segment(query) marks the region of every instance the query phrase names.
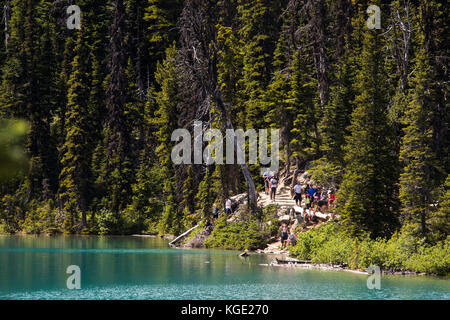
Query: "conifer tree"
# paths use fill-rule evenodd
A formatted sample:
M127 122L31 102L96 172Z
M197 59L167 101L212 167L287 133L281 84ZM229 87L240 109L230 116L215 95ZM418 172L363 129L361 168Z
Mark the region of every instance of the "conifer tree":
M290 109L293 114L293 126L290 133L292 149L292 156L296 159L298 168L300 164L311 159L318 147L318 135L316 107L317 106L316 81L310 75L308 68L307 57L297 50L294 54L294 59L292 63L292 75L290 81L290 89L287 101Z
M341 184L345 164L344 159L344 153L345 139L349 133L347 129L350 124L350 120L353 108L354 93L352 89L352 85L353 71L348 58L337 67L337 76L336 85L332 86L330 101L325 107L324 113L319 124L321 142L320 149L324 156L317 162L317 166L313 170L313 174L315 179L323 184L335 187Z
M50 162L52 153L49 127L51 106L49 99L51 95L51 81L52 77L51 62L44 58L52 54L43 49L48 49L48 33L42 32L43 26L39 25L40 4L33 1L11 1L12 13L10 22L11 34L7 52L7 58L5 62L0 97L0 105L7 116L27 119L31 125L27 143L27 152L30 159L30 164L28 174L23 186L28 198L39 198L44 179L54 181L51 176L51 168L55 165ZM44 34L42 42L38 35Z
M165 51L178 37L175 26L182 9L182 0L148 0L148 5L145 9L144 18L148 30L146 38L149 43L149 47L148 49L152 60L150 63L149 71L152 75L156 70L157 62L163 60L165 57Z
M430 234L429 239L436 241L442 241L446 240L449 234L450 230L450 175L448 175L441 189L441 195L439 199L439 210L432 214L430 221Z
M154 124L159 128L156 134L158 145L156 149L156 153L158 157L161 177L163 184L164 209L162 219L162 232L174 227L173 224L175 221L167 221L167 219L175 219L178 215L178 207L174 204L182 199L177 199L175 194L176 190L175 170L171 158L171 153L173 145L171 138L172 132L177 129L178 119L177 109L179 89L178 78L176 64L177 51L174 45L166 50L166 58L163 63L158 63L157 70L155 74L155 78L161 89L156 95L156 101L159 107L155 112Z
M214 202L214 192L212 186L212 175L209 168L206 168L206 172L203 179L199 185L198 192L196 196L197 207L198 211L203 219L202 221L211 220L212 212L212 206Z
M103 179L107 188L107 202L110 209L116 214L131 202L131 188L134 179L132 165L130 157L131 152L130 141L130 129L127 122L126 106L128 101L128 78L126 74L126 68L128 61L128 55L126 41L126 37L125 8L123 0L115 0L113 3L113 20L111 28L111 36L110 40L111 52L111 58L109 62L109 72L107 98L107 103L108 117L105 132L106 157L104 162Z
M195 209L195 197L194 199L195 194L192 165L189 165L186 172L186 178L183 183L183 191L182 200L180 206L186 214L190 214L194 213Z
M69 82L68 103L65 121L66 136L62 151L60 182L60 196L64 206L65 217L64 224L65 231L71 233L76 231L76 223L81 213L81 220L80 224L82 228L87 225L86 213L88 208L87 197L90 159L89 154L89 130L88 121L89 111L87 101L89 101L89 72L88 61L89 55L86 38L83 35L85 31L80 31L75 49L75 57L72 63L72 70Z
M241 26L239 33L242 48L243 64L240 99L245 110L246 128L263 128L263 96L270 79L272 68L271 60L275 46L275 41L279 25L276 20L281 12L281 7L284 1L278 2L273 2L265 0L258 0L253 2L243 1L238 1L238 10Z
M356 87L357 95L355 101L356 107L352 114L351 124L349 128L350 133L345 150L346 170L338 197L341 203L340 212L343 217L344 223L352 235L360 235L364 232L369 232L372 237L389 236L395 229L397 225L397 219L396 212L398 208L396 184L397 176L397 166L392 146L393 133L392 128L387 118L388 91L386 87L386 76L384 72L382 48L383 42L380 36L380 32L375 29L365 31L361 59L361 68L356 79Z
M428 220L431 214L432 209L432 205L436 200L433 196L433 192L439 182L434 180L435 175L434 172L439 170L432 147L433 137L433 118L435 95L435 88L433 87L432 70L429 65L424 50L420 50L418 57L411 96L411 100L406 111L405 118L405 126L400 153L400 159L404 165L403 170L400 176L400 197L403 207L403 215L406 220L416 226L416 234L426 238L428 231Z

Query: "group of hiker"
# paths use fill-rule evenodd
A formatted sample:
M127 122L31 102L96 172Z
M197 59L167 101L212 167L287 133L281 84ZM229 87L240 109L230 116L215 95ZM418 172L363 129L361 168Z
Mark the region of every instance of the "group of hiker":
M291 228L284 223L283 223L281 227L280 226L281 235L280 239L281 243L281 247L284 248L290 245L295 246L297 243L297 237L293 230L291 230Z
M325 204L329 207L335 207L335 203L336 199L334 192L334 190L330 189L327 192L323 189L308 185L303 188L298 182L293 188L294 194L295 192L294 198L296 205L302 207L306 209L314 208L315 209L321 209Z
M333 188L328 190L309 184L302 186L297 182L293 188L293 198L297 206L301 207L301 218L306 222L311 221L313 222L317 220L316 214L317 210L325 214L325 210L330 207L335 207L336 199ZM277 175L267 170L263 175L265 191L266 195L270 195L270 199L274 202L278 185L278 179ZM288 224L283 223L280 228L281 247L284 248L290 245L296 245L297 241L297 236ZM225 214L228 216L233 213L231 199L227 198L225 200ZM213 216L216 220L219 215L219 211L218 206L214 206L213 211Z
M231 199L227 198L225 200L225 214L228 216L232 214L232 203ZM213 208L213 218L216 219L219 217L219 210L217 206L215 205Z

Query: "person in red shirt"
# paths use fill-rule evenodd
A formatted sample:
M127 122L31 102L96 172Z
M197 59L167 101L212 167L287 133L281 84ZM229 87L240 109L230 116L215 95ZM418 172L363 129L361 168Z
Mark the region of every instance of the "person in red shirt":
M332 190L328 190L328 203L329 207L333 206L334 208L335 202L335 196L333 191Z

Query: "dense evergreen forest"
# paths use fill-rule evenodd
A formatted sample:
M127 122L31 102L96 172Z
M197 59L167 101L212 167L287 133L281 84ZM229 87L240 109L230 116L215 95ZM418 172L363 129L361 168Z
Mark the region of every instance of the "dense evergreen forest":
M193 131L193 121L202 121L205 128L281 129L281 165L284 171L307 170L320 185L337 190L338 210L344 230L356 239L368 234L374 240L405 232L432 245L447 241L450 227L450 198L448 112L449 9L445 1L265 0L0 0L3 11L0 35L0 119L23 119L29 124L25 144L28 164L20 173L3 179L0 185L0 232L111 234L179 234L203 217L211 216L214 203L222 204L225 197L250 191L253 183L261 191L260 165L173 165L171 133L180 127ZM67 28L67 7L74 4L81 8L81 29ZM381 28L367 28L369 4L381 7Z

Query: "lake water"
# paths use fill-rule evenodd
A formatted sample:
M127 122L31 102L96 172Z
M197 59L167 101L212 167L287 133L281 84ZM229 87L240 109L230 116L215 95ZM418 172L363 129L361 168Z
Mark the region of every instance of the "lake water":
M130 237L74 237L0 236L0 299L446 299L450 299L450 278L444 278L417 276L381 276L381 290L369 290L366 285L367 275L357 274L341 271L328 271L260 266L261 263L269 263L272 258L264 255L254 254L245 259L238 257L237 252L209 250L181 250L168 248L168 241L152 238ZM81 290L69 290L66 285L67 278L71 275L65 272L69 265L78 265L81 270Z

